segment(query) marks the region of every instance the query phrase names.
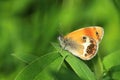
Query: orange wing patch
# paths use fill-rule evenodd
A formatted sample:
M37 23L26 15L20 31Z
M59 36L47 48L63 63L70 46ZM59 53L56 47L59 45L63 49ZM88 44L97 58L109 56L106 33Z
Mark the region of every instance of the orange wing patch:
M88 27L79 29L72 32L63 37L59 37L60 44L64 49L69 51L70 52L74 55L79 57L84 60L89 60L95 56L97 52L99 45L100 41L101 41L104 34L104 31L102 27L94 26L92 27Z

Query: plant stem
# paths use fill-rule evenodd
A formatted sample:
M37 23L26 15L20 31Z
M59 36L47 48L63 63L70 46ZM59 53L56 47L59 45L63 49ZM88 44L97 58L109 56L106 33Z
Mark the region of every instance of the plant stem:
M104 69L103 66L102 61L99 55L97 55L95 59L92 60L93 67L95 75L97 79L97 80L101 80L101 79L103 76Z

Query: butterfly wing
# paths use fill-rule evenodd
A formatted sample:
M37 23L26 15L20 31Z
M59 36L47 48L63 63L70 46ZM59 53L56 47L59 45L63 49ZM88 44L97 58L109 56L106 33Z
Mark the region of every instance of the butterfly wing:
M102 38L100 37L103 36L103 32L101 31L103 31L101 27L88 27L86 28L82 28L78 30L74 31L70 33L64 37L61 37L59 38L61 46L64 47L65 50L67 50L76 56L77 56L84 60L88 60L95 56L96 52L97 54L98 46L100 45L98 45Z

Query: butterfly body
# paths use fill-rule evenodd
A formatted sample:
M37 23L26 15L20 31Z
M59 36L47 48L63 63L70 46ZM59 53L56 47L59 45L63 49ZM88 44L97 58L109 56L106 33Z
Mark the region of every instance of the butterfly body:
M92 27L88 27L79 29L72 32L63 37L60 36L59 38L60 44L62 47L63 48L66 50L67 50L73 54L74 55L84 60L89 60L93 58L96 54L98 50L99 44L102 39L104 32L103 28L102 27L94 26Z

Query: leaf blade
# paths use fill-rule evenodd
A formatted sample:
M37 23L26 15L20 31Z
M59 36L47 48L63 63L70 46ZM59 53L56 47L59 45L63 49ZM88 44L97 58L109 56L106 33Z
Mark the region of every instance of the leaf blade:
M65 56L65 59L67 62L72 68L79 77L84 80L96 80L96 79L93 73L84 62L83 62L79 59L75 57L71 54L69 52L65 51L62 49L61 48L57 43L52 43L53 47L59 52L60 52L60 53L64 58ZM76 67L79 65L80 67ZM81 66L81 65L82 65L83 66ZM83 72L84 72L84 73L83 74ZM89 74L88 75L88 73L89 73ZM86 78L86 76L87 76L87 77Z
M17 54L14 53L12 54L11 55L24 62L28 64L29 63L38 58L39 57L31 54L19 54L15 53Z
M67 59L65 59L72 68L74 71L81 79L86 80L96 80L96 79L93 73L84 62L83 62L79 59L73 56L74 55L70 55L65 58Z
M120 50L115 52L114 52L110 54L105 57L104 57L103 61L104 67L108 70L114 66L120 65L119 58L120 54Z
M56 53L58 52L53 52L48 54L47 54L35 60L30 64L23 69L18 75L15 80L33 80L37 74L39 74L42 70L56 59L61 56L59 55L61 54Z
M54 61L48 66L47 67L47 68L40 73L39 72L38 76L35 76L37 77L33 80L54 80L55 78L55 74L54 73L58 72L64 60L64 58L62 56L58 58Z

